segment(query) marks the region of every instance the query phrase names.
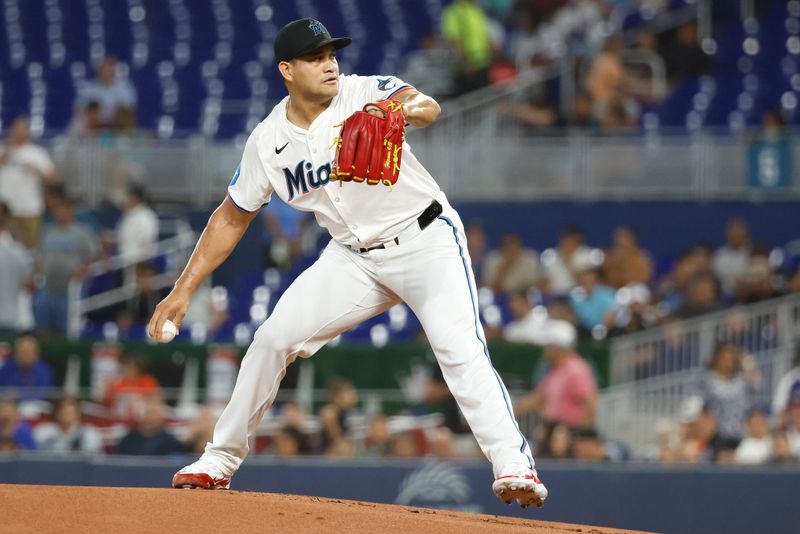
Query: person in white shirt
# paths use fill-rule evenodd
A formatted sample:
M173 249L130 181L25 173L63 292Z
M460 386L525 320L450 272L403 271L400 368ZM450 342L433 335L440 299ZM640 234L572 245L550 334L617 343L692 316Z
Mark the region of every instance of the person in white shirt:
M510 233L503 236L497 249L487 256L483 274L483 284L489 287L496 292L512 293L525 291L536 285L540 277L540 269L538 255L536 251L524 247L518 235Z
M568 225L561 233L558 245L555 249L548 249L541 253L541 262L546 282L547 292L557 296L567 295L577 284L575 276L575 265L584 265L588 260L592 249L584 244L583 232L578 226Z
M748 436L743 439L736 449L734 459L736 463L743 464L762 464L767 463L770 459L773 445L770 435L769 419L763 410L754 409L748 414L747 423Z
M117 231L117 245L118 253L126 262L131 263L144 259L149 259L156 250L159 234L159 220L157 215L146 203L146 194L142 187L135 185L130 185L128 191L126 210L118 224Z
M96 428L90 425L86 425L81 422L81 416L80 405L76 399L69 397L64 397L58 401L54 411L54 422L38 424L34 429L34 438L37 444L37 450L45 452L62 453L80 453L96 455L103 452L102 436Z
M86 105L90 103L98 103L100 111L100 118L105 126L110 126L119 108L134 109L137 103L137 96L135 88L129 81L118 76L116 59L112 57L106 57L97 68L97 80L87 83L79 89L75 107L76 114L82 113Z
M10 216L8 206L0 201L0 333L7 332L16 332L22 329L20 308L26 291L25 287L30 278L32 263L32 259L25 247L15 241L8 229Z
M749 234L747 224L743 219L734 219L728 222L726 230L726 244L716 250L713 256L713 271L721 283L723 291L726 295L733 295L738 281L746 272L750 264L751 247L749 241Z
M29 119L23 116L16 119L12 122L6 142L0 148L0 200L8 204L12 217L12 224L20 229L22 242L29 248L35 247L39 242L41 229L41 221L44 210L43 186L57 182L54 164L47 151L42 147L32 143Z
M228 197L213 214L188 264L169 296L159 304L149 324L149 336L158 341L166 319L180 325L195 288L230 254L248 226L274 194L297 209L310 212L333 237L316 263L303 272L282 295L270 317L259 327L243 361L231 398L201 459L175 473L172 486L209 489L226 488L249 451L248 441L274 398L287 366L297 358L308 358L341 333L403 301L419 317L449 387L484 454L494 466L493 491L507 504L516 500L523 506L542 505L548 491L538 478L529 446L514 417L506 388L492 366L478 314L477 293L462 222L435 181L404 142L398 181L390 187L335 179L336 141L343 121L372 102L390 99L401 105L406 124L425 128L437 119L441 111L437 102L395 77L340 75L335 52L352 41L348 38L333 39L319 20L301 19L288 24L275 36L275 57L289 93L251 133L240 164L228 188ZM379 109L369 111L378 118L385 117Z
M502 336L506 341L517 343L530 343L541 344L541 340L547 335L547 329L549 325L547 310L542 306L532 307L525 293L517 293L509 296L509 307L513 318L503 329Z

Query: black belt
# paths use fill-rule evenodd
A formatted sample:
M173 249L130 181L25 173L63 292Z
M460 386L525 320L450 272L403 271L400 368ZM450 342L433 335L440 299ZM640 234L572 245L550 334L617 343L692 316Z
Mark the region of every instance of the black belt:
M442 205L438 201L434 200L422 213L417 219L417 223L419 226L420 230L423 230L433 222L443 211ZM368 248L358 248L350 247L354 252L365 253L373 250L384 249L386 248L385 244L380 245ZM393 240L396 245L400 244L398 236L393 239Z

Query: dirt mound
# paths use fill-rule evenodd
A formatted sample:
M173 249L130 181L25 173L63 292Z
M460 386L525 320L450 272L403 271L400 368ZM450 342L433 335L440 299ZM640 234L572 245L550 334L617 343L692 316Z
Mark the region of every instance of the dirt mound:
M466 534L479 533L586 533L599 534L625 532L619 530L409 507L291 495L246 492L125 488L0 485L0 502L2 506L0 533L29 534L105 532L146 533L165 533L202 532L247 534L254 533L328 534L333 533L374 533L378 532Z

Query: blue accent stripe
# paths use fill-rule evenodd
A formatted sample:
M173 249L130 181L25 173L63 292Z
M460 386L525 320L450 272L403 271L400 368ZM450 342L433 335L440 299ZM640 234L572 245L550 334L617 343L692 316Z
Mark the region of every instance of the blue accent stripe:
M469 269L463 253L463 249L458 237L456 227L451 220L444 216L437 217L444 221L452 228L455 240L459 250L459 254L462 260L466 279L473 307L473 311L475 328L475 335L482 344L485 356L489 362L502 393L509 414L513 424L522 438L522 443L519 451L524 454L527 441L518 426L514 417L508 397L498 374L492 365L486 342L480 335L480 329L478 325L478 308L469 275ZM531 468L533 468L533 463L531 458L526 454Z
M236 203L235 201L230 194L228 191L227 196L229 200L230 200L233 205L241 211L251 214L256 213L262 208L267 205L269 204L267 203L263 205L258 209L253 211L252 211L245 209Z
M228 186L232 186L236 184L240 175L241 166L238 166Z
M410 85L404 85L397 89L385 98L390 99L396 95L397 94L405 90L414 88Z

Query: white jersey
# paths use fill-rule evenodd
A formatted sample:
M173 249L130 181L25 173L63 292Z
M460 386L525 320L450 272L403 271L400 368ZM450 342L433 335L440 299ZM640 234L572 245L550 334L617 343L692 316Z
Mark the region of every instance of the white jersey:
M339 75L339 92L327 109L318 116L306 131L287 120L288 96L275 106L270 115L253 130L246 144L241 162L228 187L228 194L233 203L242 210L253 212L267 204L274 193L294 208L314 213L319 224L328 230L334 240L345 245L356 247L372 246L390 240L415 221L440 193L440 188L412 153L408 144L404 143L401 167L397 183L391 188L381 185L372 186L357 182L341 182L330 179L336 150L333 138L338 135L343 121L368 103L390 98L410 86L397 78L389 76L375 76Z

